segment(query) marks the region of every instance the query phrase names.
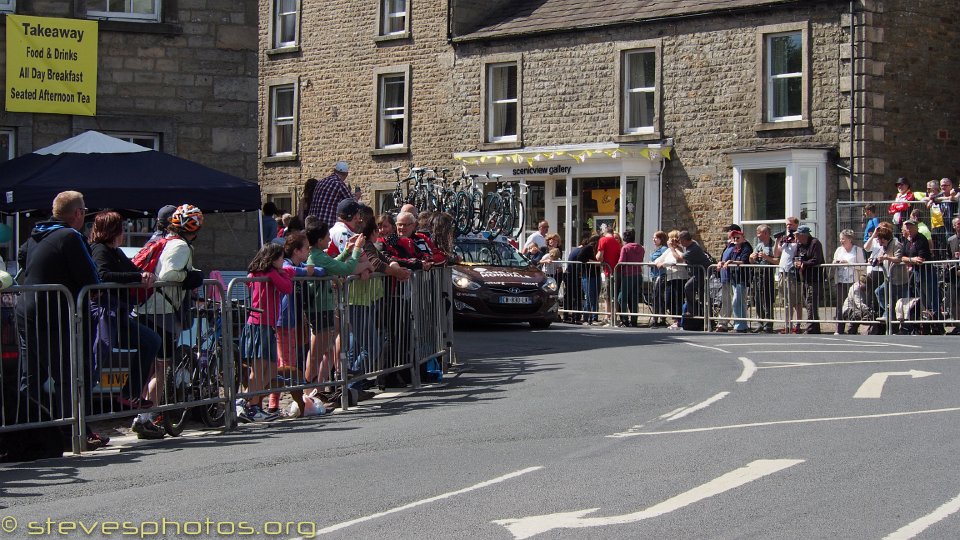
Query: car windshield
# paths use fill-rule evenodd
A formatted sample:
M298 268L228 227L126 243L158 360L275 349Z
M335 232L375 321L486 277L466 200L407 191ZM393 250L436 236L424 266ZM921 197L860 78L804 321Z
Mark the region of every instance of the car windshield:
M530 265L530 261L523 256L512 246L505 242L469 240L458 240L455 249L463 264L474 265L483 265L513 267L526 267Z

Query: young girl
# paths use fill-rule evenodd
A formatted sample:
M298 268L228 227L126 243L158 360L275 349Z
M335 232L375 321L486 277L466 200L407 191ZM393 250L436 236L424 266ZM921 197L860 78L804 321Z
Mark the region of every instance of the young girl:
M247 392L256 393L264 391L276 376L277 352L277 343L274 325L278 319L282 296L292 292L292 279L295 273L293 268L283 266L283 248L277 244L269 243L263 246L248 266L249 278L269 278L264 282L250 282L252 309L241 333L241 358L248 362L250 367ZM276 419L279 415L265 412L261 409L262 395L256 395L247 400L237 400L237 417L242 421L271 421Z

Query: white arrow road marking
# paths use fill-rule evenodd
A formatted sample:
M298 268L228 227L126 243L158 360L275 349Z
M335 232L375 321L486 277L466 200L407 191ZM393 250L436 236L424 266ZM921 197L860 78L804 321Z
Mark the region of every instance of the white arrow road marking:
M597 508L521 518L496 520L492 523L503 525L518 539L525 539L554 529L571 528L581 528L634 523L663 515L777 472L803 462L805 460L778 459L780 460L756 460L743 467L725 474L711 481L644 510L619 516L599 517L583 517L600 509Z
M746 382L757 372L757 367L755 363L749 359L745 357L739 357L739 359L744 366L743 372L740 376L736 381L737 383Z
M960 510L960 496L958 496L942 505L931 513L918 519L885 537L883 540L907 540L915 537L931 526Z
M915 370L911 370L906 372L886 372L876 373L872 375L862 384L852 398L880 398L883 388L888 377L893 376L909 376L913 378L921 378L941 374L936 372L930 372Z

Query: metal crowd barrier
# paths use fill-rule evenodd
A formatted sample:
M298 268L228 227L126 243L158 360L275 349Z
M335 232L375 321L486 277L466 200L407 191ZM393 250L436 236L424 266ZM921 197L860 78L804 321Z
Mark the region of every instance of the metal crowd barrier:
M83 415L78 397L80 388L75 365L76 348L81 345L74 322L78 314L70 290L61 285L12 286L3 291L2 320L0 324L4 339L0 344L2 367L0 371L0 396L3 406L0 412L0 433L44 427L57 427L72 426L71 438L73 451L79 453L81 441L78 419Z
M419 366L433 359L450 358L453 352L450 268L415 273L403 284L376 273L366 281L352 277L294 278L292 293L279 304L268 294L253 307L250 285L266 282L269 278L237 278L225 288L218 280L205 280L202 289L184 292L176 283L158 283L150 290L137 285L101 284L85 287L74 301L64 285L16 286L3 291L0 351L3 361L0 373L0 433L44 427L71 427L73 452L80 453L87 422L134 416L140 413L155 413L167 432L178 436L194 410L209 427L236 425L236 398L258 400L282 392L290 393L303 411L302 391L327 386L339 387L343 409L350 407L349 384L397 370L410 370L413 387L420 386ZM244 324L250 316L279 313L286 308L290 317L264 325L279 338L272 349L244 336ZM176 314L141 307L147 291L151 299L184 295L187 300Z
M816 267L786 272L774 265L742 265L731 268L724 278L716 265L701 273L695 268L676 265L671 280L666 272L650 280L644 279L644 273L656 272L656 267L650 263L620 263L615 269L611 298L615 299L613 317L629 325L641 318L657 323L671 317L678 317L684 309L705 321L704 330L750 331L792 333L858 333L863 326L875 333L904 333L943 334L945 324L960 328L960 260L926 262L919 265L824 264ZM685 297L684 288L692 272L700 292L691 311ZM686 274L677 273L682 267Z
M167 434L178 436L195 408L205 425L212 427L224 426L227 410L231 409L228 396L233 378L233 363L226 361L224 343L232 338L231 303L222 301L225 291L219 280L205 280L202 289L185 291L176 283L158 283L150 290L137 285L102 284L85 287L78 296L78 306L89 306L88 315L79 319L80 332L89 346L78 349L81 399L88 403L86 414L80 418L80 428L84 431L86 422L125 417L140 413L157 414Z
M849 229L854 231L856 243L862 246L864 233L866 226L866 220L863 215L863 210L866 205L873 205L876 210L875 216L881 221L893 222L895 226L894 235L901 237L900 223L908 219L912 210L920 210L920 221L929 228L934 244L934 255L941 259L953 258L956 254L948 253L947 238L955 233L948 216L944 216L938 204L928 207L924 201L905 201L910 209L901 213L900 222L894 222L894 216L889 213L889 206L898 201L890 200L883 201L837 201L837 230ZM914 186L916 191L923 191L924 186ZM953 203L955 208L960 205Z
M577 261L557 261L563 268L562 279L559 296L561 303L559 314L565 321L580 324L603 323L612 326L614 319L614 308L610 300L612 287L607 276L613 275L609 265L596 261L585 263Z

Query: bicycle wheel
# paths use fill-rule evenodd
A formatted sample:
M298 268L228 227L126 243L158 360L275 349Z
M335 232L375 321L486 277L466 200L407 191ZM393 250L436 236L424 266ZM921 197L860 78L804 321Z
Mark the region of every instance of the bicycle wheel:
M483 221L484 214L483 199L481 193L474 191L469 195L471 208L470 217L470 232L477 234L484 230Z
M522 200L514 199L512 204L511 221L510 228L512 237L518 238L523 230L524 220L524 206Z
M223 375L222 349L218 344L207 358L207 365L201 369L202 377L199 393L199 399L220 398L225 398L226 394ZM226 408L226 401L199 406L200 419L206 427L218 427L223 425Z
M471 226L473 219L472 213L473 211L473 206L468 195L462 191L457 193L454 198L453 211L454 221L457 235L464 235L470 232Z
M504 226L504 208L503 201L500 195L494 192L487 194L484 201L484 210L483 227L490 232L492 237L494 238L502 234Z
M184 403L193 399L197 376L196 364L193 352L190 347L182 346L176 350L174 364L167 368L165 373L166 387L164 392L165 400L168 404L173 403ZM167 433L173 437L179 436L185 427L190 407L179 409L168 410L161 413L161 423Z

